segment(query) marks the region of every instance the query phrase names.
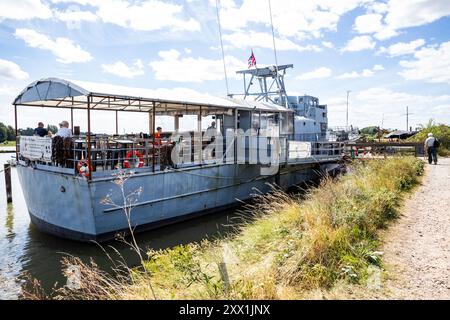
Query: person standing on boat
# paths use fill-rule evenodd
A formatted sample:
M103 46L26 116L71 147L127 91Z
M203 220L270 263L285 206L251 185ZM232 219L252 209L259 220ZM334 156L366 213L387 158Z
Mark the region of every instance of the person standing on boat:
M38 125L38 127L34 129L34 135L35 135L42 137L46 137L44 136L48 135L48 130L44 128L44 124L41 122L39 122Z
M433 136L433 133L428 133L428 138L425 140L424 147L428 155L428 161L431 165L433 161L435 165L436 163L437 165L437 149L439 145L439 143L437 139Z
M68 138L72 137L72 131L69 127L69 125L68 121L62 121L59 125L60 127L57 133L56 132L56 136L59 136L63 138Z
M216 122L214 121L212 121L210 126L207 129L205 133L205 137L206 139L211 141L212 143L215 139L215 136L216 138L218 131L217 133Z
M155 134L155 145L161 145L162 143L161 132L162 134L162 127L157 127L157 130Z

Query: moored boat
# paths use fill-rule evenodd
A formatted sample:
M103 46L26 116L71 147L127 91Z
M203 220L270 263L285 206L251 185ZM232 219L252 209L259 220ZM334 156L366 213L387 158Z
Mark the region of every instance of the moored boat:
M152 98L153 92L143 89L118 87L49 78L33 82L19 94L14 102L17 129L17 112L22 106L33 107L60 108L71 110L72 137L61 139L46 137L18 137L17 150L17 170L32 223L45 232L71 239L86 241L92 240L101 241L111 239L119 232L127 231L129 221L136 231L142 231L235 205L237 201L250 199L255 192L267 193L273 185L285 188L313 179L340 161L342 148L340 143L326 141L327 114L325 106L319 105L317 97L294 97L285 95L284 84L273 99L267 90L250 101L248 91L242 100L235 97L219 98L209 96ZM121 112L136 112L148 118L148 134L119 134L117 120ZM116 135L94 134L91 129L92 110L116 112ZM259 68L252 76L257 79L278 78L284 70L282 65L277 68ZM73 124L73 110L83 110L88 115L84 134ZM157 122L159 116L172 117L174 130L155 134ZM194 119L191 130L180 131L180 121L184 116ZM116 184L118 176L126 176L126 184ZM128 205L133 209L128 219L124 211ZM124 202L124 196L133 195L131 203ZM205 123L211 124L205 131Z

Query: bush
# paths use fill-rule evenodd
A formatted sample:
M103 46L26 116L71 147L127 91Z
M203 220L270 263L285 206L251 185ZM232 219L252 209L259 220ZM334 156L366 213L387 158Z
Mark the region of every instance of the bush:
M440 156L450 156L450 126L442 124L437 124L431 119L426 125L422 125L421 131L409 139L410 141L419 142L424 142L430 132L441 142L441 147L437 150Z

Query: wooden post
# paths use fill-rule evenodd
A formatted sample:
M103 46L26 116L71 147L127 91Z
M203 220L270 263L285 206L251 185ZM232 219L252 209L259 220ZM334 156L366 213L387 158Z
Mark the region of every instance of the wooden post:
M203 151L203 144L202 125L202 106L199 106L198 126L198 132L199 132L198 136L200 139L200 141L196 143L200 146L199 155L199 162L200 166L202 165ZM195 144L195 141L194 142ZM194 149L195 151L195 148Z
M199 106L199 114L197 116L197 130L200 134L202 131L202 108L203 107Z
M153 120L154 118L153 111L149 111L149 125L148 123L149 127L148 126L149 130L149 135L154 134L156 130L154 121Z
M115 114L115 127L116 135L118 135L118 130L119 132L118 127L118 112L116 109Z
M178 132L179 130L179 117L180 116L176 115L174 117L174 124L175 132Z
M73 107L71 107L71 125L72 135L73 133L74 126L73 121Z
M156 108L156 104L157 103L153 102L152 117L152 126L154 131L150 133L153 135L153 139L152 156L152 171L155 172L155 131L155 126Z
M238 152L237 148L238 130L238 109L234 109L235 123L234 124L234 163L236 164L238 163L238 159L237 152Z
M10 164L4 164L4 168L5 180L6 191L7 203L12 203L12 194L11 175L11 168Z
M89 170L91 170L93 169L91 156L91 130L90 111L90 103L91 97L89 94L87 97L87 132L87 146L88 150L87 154L88 160ZM92 172L90 172L88 179L91 180L92 178Z
M14 105L15 119L15 127L16 145L16 161L20 160L19 159L19 144L18 131L18 127L17 110L17 105Z

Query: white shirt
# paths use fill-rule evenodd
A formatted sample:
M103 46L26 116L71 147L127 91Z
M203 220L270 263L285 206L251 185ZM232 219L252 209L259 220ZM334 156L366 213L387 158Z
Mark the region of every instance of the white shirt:
M216 127L211 126L209 127L208 127L203 138L204 140L208 140L212 138L212 137L216 137L218 135L218 131Z
M72 133L71 129L63 127L64 128L60 128L56 134L56 136L61 136L63 138L72 137Z
M428 137L425 141L425 145L428 147L433 147L434 145L435 139L436 141L435 137Z

